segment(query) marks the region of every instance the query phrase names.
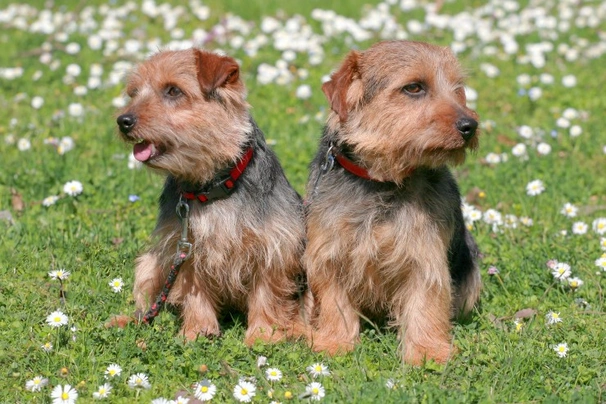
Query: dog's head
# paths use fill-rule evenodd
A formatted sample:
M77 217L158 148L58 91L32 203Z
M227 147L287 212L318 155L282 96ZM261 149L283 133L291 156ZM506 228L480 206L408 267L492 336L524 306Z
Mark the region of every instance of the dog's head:
M136 67L128 76L126 92L130 100L127 106L121 110L117 119L118 128L123 140L133 144L133 156L149 167L190 182L204 182L213 177L216 171L238 159L247 134L251 131L247 104L245 100L245 88L239 77L239 66L233 58L195 49L177 51L161 51Z
M333 112L328 121L328 129L338 135L337 142L348 146L373 177L383 181L401 182L410 170L420 166L437 167L446 164L460 164L465 160L465 149L475 149L478 144L478 114L466 106L464 86L464 75L454 54L448 49L420 42L400 41L388 41L376 44L364 52L351 51L341 66L322 87Z

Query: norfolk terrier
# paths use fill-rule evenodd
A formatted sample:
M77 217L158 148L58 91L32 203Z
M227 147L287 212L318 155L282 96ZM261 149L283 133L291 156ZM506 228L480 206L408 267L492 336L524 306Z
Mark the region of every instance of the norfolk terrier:
M464 224L459 188L447 166L463 163L467 149L475 149L477 145L478 115L466 106L463 75L457 59L449 49L418 42L388 41L376 44L364 52L351 51L341 66L322 87L332 111L327 121L317 154L311 165L308 185L307 226L307 245L303 260L314 302L312 321L314 328L311 343L314 349L332 354L353 349L359 335L360 318L386 318L398 331L402 359L407 363L417 365L428 359L444 363L454 350L450 340L451 317L469 313L479 297L481 285L477 260L479 255L476 243Z
M297 324L299 278L303 276L301 258L304 248L303 202L287 180L276 156L266 143L264 136L249 113L245 88L239 76L239 66L234 59L198 49L159 52L135 68L128 78L126 92L131 100L116 119L123 141L133 144L133 156L149 168L167 176L159 204L159 215L153 235L156 243L136 260L134 294L137 308L145 311L160 292L167 278L170 267L182 241L192 244L182 256L191 255L184 262L166 301L182 309L182 334L188 339L221 334L218 315L232 307L247 314L246 344L251 345L258 338L265 341L277 341L293 332ZM177 208L189 216L185 225L176 212Z

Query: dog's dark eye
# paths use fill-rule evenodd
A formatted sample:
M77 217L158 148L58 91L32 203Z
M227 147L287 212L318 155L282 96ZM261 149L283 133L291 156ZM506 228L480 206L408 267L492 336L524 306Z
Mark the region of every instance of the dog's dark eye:
M134 88L127 91L127 93L128 97L133 98L138 94L138 89Z
M418 95L422 94L426 91L420 83L412 83L405 85L402 89L402 91L410 95Z
M175 86L168 86L165 91L165 94L170 97L175 98L180 96L183 94L181 89Z

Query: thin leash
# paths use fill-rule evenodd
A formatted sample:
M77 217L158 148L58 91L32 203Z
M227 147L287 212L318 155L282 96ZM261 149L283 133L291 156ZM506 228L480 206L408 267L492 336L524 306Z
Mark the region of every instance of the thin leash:
M170 271L162 290L156 299L154 303L143 317L141 322L151 325L153 321L157 316L167 300L169 293L174 283L183 263L191 256L192 243L188 242L188 231L189 213L190 209L188 201L181 196L176 208L176 212L181 222L181 237L177 244L177 250L174 261L170 268Z

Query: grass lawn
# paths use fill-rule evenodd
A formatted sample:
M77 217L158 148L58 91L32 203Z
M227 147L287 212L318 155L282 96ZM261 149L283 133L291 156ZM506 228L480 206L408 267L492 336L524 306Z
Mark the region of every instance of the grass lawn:
M191 395L197 383L208 379L216 389L212 402L235 402L233 389L243 378L256 387L253 403L321 400L334 403L471 402L606 402L606 137L605 124L606 1L447 1L436 14L425 0L407 0L368 4L362 1L310 1L300 2L220 0L159 3L132 1L38 1L0 6L0 314L0 403L50 403L53 387L69 385L76 389L79 402L90 402L104 383L110 384L109 403L149 402L159 398L175 399L178 392ZM132 314L133 260L146 246L155 223L158 197L164 180L129 161L130 148L118 139L115 119L122 97L124 72L154 49L186 47L204 40L204 48L222 50L240 61L253 115L280 158L290 181L302 195L310 162L328 112L320 84L351 48L363 49L384 38L411 38L453 47L468 71L468 100L482 117L481 148L455 171L465 198L464 213L483 253L481 304L467 323L454 325L453 335L460 352L446 366L429 362L420 368L402 365L397 353L398 341L393 330L366 324L355 352L333 358L311 352L303 342L244 346L245 318L237 312L222 319L223 337L186 343L179 335L178 314L164 310L152 327L105 328L112 314ZM129 379L140 372L149 378L150 388L130 388ZM306 367L317 363L326 366L330 374L314 377ZM52 327L46 318L58 309L68 317ZM324 393L314 397L305 391L312 382L320 382ZM267 368L279 368L283 378L271 382L266 375ZM109 364L119 364L121 374L105 378ZM64 281L48 275L60 268L71 273ZM308 84L310 97L297 97L297 90ZM117 278L124 286L116 293L109 282Z

